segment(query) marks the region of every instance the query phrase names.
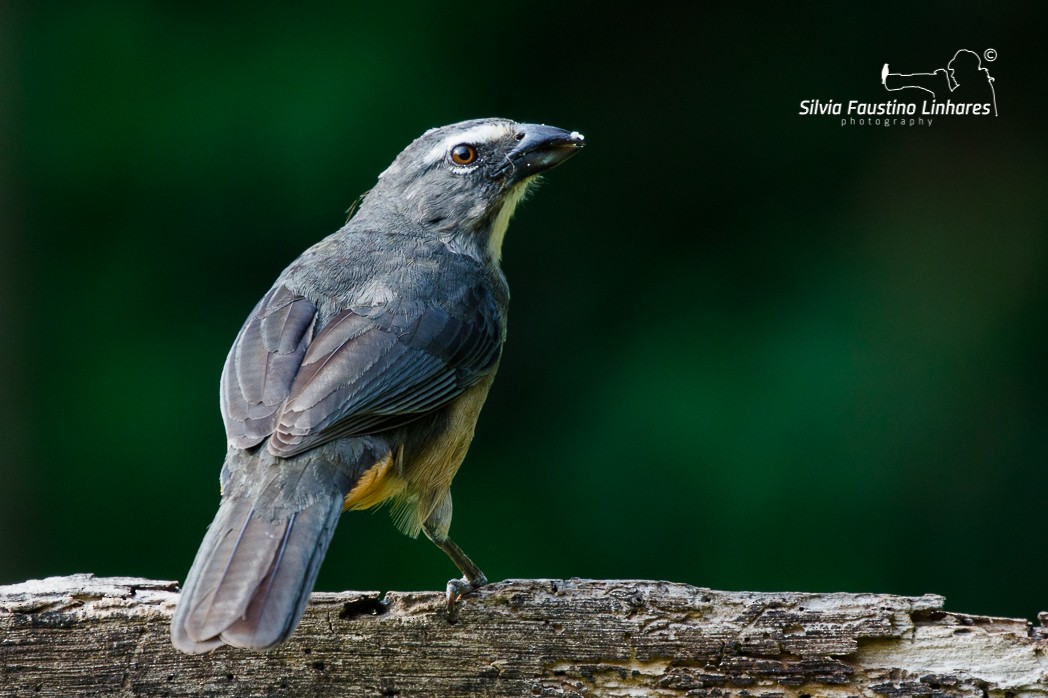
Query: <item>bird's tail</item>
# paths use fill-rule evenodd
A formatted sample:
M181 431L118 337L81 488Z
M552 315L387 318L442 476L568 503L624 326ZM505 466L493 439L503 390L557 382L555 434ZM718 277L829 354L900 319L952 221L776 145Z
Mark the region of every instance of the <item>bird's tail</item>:
M333 487L329 493L312 496L302 507L276 506L268 496L253 496L234 487L227 489L219 510L203 541L186 580L172 623L172 642L176 649L189 653L206 652L224 643L242 648L265 649L279 644L291 634L303 614L321 562L333 535L343 504L341 491Z

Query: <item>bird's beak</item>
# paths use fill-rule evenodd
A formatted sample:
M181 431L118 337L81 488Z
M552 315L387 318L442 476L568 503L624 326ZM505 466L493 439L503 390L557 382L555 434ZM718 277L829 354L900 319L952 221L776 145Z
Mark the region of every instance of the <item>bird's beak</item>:
M497 171L495 176L509 175L509 183L513 184L552 168L568 159L584 146L584 137L579 132L569 132L559 128L537 124L520 124L517 133L517 144L508 154L506 164Z

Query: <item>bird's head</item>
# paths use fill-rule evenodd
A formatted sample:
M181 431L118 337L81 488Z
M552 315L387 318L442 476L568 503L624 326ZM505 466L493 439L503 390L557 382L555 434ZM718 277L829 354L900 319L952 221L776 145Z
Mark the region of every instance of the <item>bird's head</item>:
M401 223L439 235L469 241L495 258L499 259L503 236L514 209L539 174L566 160L584 145L582 134L540 124L522 124L503 119L488 118L467 121L427 131L404 150L380 176L378 182L362 203L360 214L371 217L377 213L398 218Z

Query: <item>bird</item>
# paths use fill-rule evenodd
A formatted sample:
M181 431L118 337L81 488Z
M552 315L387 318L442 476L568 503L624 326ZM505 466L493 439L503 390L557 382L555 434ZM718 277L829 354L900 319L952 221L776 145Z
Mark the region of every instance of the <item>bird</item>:
M449 536L452 514L451 483L470 446L478 418L499 365L506 336L509 286L499 263L509 218L541 174L577 153L586 142L580 133L545 125L485 117L428 130L402 151L362 198L344 226L305 251L283 271L248 316L228 353L220 379L220 404L228 446L220 476L221 502L185 580L172 620L171 641L176 650L197 655L227 645L252 650L270 649L289 639L303 615L319 569L342 513L389 504L396 527L413 538L422 532L449 556L463 576L447 583L449 605L488 582L484 574Z

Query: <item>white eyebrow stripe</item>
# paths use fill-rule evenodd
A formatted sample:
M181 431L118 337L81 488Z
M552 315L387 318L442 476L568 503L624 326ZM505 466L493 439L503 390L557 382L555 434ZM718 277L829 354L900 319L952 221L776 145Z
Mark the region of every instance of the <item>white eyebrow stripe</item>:
M502 139L512 130L511 126L504 124L483 124L459 133L450 135L429 151L423 159L426 164L430 164L444 157L450 148L461 143L481 144L493 142Z

